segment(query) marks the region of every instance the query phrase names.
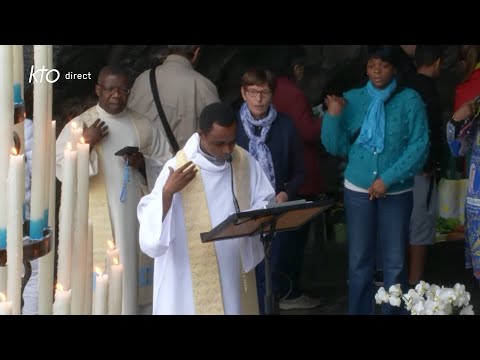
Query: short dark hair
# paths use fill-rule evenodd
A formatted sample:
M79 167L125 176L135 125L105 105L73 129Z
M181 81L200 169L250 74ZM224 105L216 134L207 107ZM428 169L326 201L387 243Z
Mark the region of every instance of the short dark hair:
M464 79L461 81L466 81L471 75L474 72L476 65L480 60L480 45L461 45L459 49L458 58L459 61L465 61L465 70Z
M196 49L200 47L200 45L168 45L169 52L170 54L174 54L181 55L188 58L189 59L193 58Z
M276 80L275 76L272 71L260 66L256 66L250 68L246 70L241 79L241 86L244 88L248 87L248 86L265 84L266 83L271 91L274 92L276 85Z
M372 58L377 58L387 62L394 66L396 68L399 64L402 48L398 45L375 45L368 47L368 55L367 60L374 59Z
M128 83L130 87L130 74L128 70L124 67L119 65L107 65L102 68L98 74L97 83L100 83L100 79L104 76L109 75L109 74L123 76L127 79L127 83Z
M212 128L214 123L215 123L223 127L228 127L237 121L235 114L232 108L228 103L222 102L216 102L208 105L203 109L200 115L199 120L199 128L204 134L208 134Z
M417 68L423 66L428 66L433 65L436 61L442 57L442 47L438 45L417 45L415 52L415 61Z

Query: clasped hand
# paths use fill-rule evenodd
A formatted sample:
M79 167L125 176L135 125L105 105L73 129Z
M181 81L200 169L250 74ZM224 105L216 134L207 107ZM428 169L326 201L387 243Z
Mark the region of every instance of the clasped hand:
M145 160L143 154L144 153L138 152L135 153L123 155L125 162L128 158L128 162L129 166L133 167L140 171L146 170L145 169Z
M380 178L375 180L368 190L368 192L370 196L370 200L372 200L376 198L382 198L386 197L386 190L387 190L386 186L383 181Z

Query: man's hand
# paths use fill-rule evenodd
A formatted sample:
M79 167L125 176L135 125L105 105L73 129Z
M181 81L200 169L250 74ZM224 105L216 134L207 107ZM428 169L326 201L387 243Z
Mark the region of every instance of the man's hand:
M169 210L170 210L174 194L180 191L193 180L198 170L193 166L191 160L176 170L173 170L170 166L169 168L170 174L163 188L162 194L163 212L162 217L162 221L164 220Z
M174 196L172 195L180 191L193 180L198 170L195 167L191 161L189 161L178 169L174 170L169 166L170 174L164 186L163 191L164 194Z
M145 171L145 160L143 154L144 153L138 152L130 154L126 155L123 155L125 162L128 158L129 166L135 168L141 172Z
M86 143L90 145L90 150L92 150L94 146L102 141L108 134L108 126L104 122L98 119L89 127L84 127L83 132L83 136Z
M276 195L276 202L279 203L283 203L288 201L288 194L286 192L282 191Z
M378 178L374 182L368 190L370 196L370 200L372 200L375 198L384 198L386 193L387 188L382 179Z

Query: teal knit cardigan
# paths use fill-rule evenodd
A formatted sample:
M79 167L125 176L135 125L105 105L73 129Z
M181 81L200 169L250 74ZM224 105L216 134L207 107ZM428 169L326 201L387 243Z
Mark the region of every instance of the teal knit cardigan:
M419 94L413 90L408 88L398 89L385 104L385 145L382 153L369 151L355 142L364 119L371 99L367 92L366 87L350 90L344 94L347 104L340 116L332 116L326 113L323 120L321 140L327 151L333 155L347 157L348 161L345 171L345 177L348 181L361 188L368 189L377 178L381 178L387 187L387 192L395 192L405 190L412 187L414 176L420 173L427 158L429 145L429 133L425 106Z

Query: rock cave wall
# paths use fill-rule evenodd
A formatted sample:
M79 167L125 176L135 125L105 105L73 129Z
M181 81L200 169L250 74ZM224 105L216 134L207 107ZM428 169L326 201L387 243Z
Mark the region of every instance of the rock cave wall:
M94 88L98 72L106 63L119 63L126 66L131 71L133 79L146 69L162 62L167 53L167 45L54 45L53 58L54 67L63 75L54 85L54 114L59 118L63 105L74 99L95 99ZM366 79L364 63L367 45L303 45L307 54L304 79L301 84L313 106L319 104L326 93L340 93L353 87L362 85ZM196 69L212 80L217 86L221 99L233 104L239 99L239 80L246 67L264 61L268 63L268 45L205 45ZM438 82L439 89L443 100L446 119L451 113L454 87L460 79L460 70L458 69L456 55L457 45L445 45L445 54L442 75ZM30 69L33 59L33 45L25 45L25 79L27 87ZM91 80L66 80L63 76L69 72L79 74L91 73Z

